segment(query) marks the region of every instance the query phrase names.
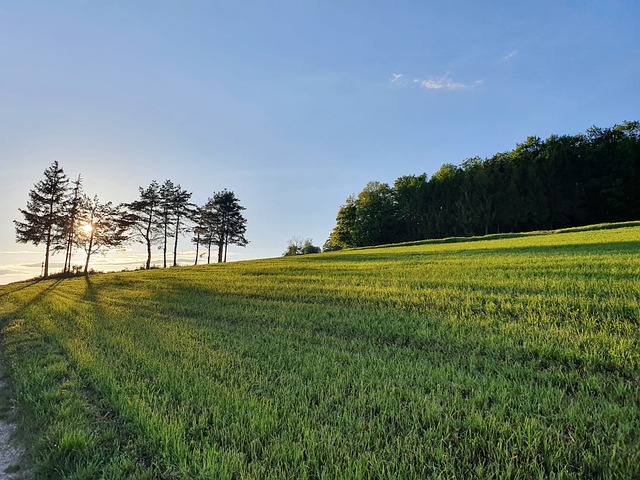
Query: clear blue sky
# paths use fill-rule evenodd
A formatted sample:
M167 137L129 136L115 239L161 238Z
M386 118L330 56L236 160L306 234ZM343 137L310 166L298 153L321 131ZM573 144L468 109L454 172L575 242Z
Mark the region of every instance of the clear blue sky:
M13 221L27 202L27 194L53 160L58 160L70 177L83 174L86 192L117 203L136 199L139 187L168 178L193 192L193 200L202 204L215 190L232 189L247 209L249 247L229 249L232 260L280 256L291 236L310 237L321 246L335 224L335 214L348 195L359 192L371 179L390 183L405 174L433 173L444 163L460 164L465 158L510 150L530 135L575 134L593 125L605 127L627 120L640 120L640 4L637 0L581 1L303 1L0 1L0 151L2 206L0 213L0 284L39 274L43 248L15 243ZM139 266L143 262L135 250L107 257L121 265ZM185 264L191 260L193 247L185 237L180 244Z

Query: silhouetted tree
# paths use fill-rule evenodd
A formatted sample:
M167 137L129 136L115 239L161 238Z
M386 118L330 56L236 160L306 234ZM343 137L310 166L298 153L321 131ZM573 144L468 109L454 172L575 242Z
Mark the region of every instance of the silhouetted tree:
M244 247L249 243L245 238L246 228L246 220L242 214L245 208L240 205L233 191L223 190L224 191L214 193L212 200L209 220L211 227L211 231L210 241L214 244L218 246L218 263L226 262L227 250L229 244L233 244Z
M192 193L182 189L178 184L173 191L173 194L171 198L171 207L172 221L174 229L173 267L177 266L177 259L178 239L187 229L185 221L193 216L195 206L190 201Z
M133 239L137 242L144 244L146 246L147 258L145 264L147 270L151 268L152 246L159 238L159 233L156 221L161 202L158 183L154 180L147 188L139 187L139 199L125 205Z
M88 275L90 258L94 253L101 253L113 248L121 247L128 239L126 231L131 227L121 206L114 206L111 202L101 203L96 195L91 200L88 196L83 197L80 212L81 224L76 242L84 249L86 256L84 271Z
M36 183L33 189L29 191L29 198L25 209L18 209L24 218L23 222L14 220L16 231L16 241L20 243L31 243L37 246L44 243L45 251L43 277L47 278L49 274L49 259L52 248L65 241L65 226L66 220L64 208L68 185L68 179L56 160L44 172L44 179Z
M196 252L195 256L194 265L198 265L199 252L199 248L202 243L203 236L207 234L207 227L204 220L206 215L204 210L204 206L200 207L196 207L192 213L191 219L193 223L192 232L194 235L191 241L195 244L196 248Z
M211 263L211 250L216 238L217 232L217 228L215 212L215 204L213 198L209 198L207 202L203 206L198 209L197 228L196 234L197 236L197 241L207 249L207 264Z
M73 248L78 227L77 222L79 213L79 209L82 201L82 179L80 174L72 183L73 187L65 199L64 208L64 228L65 244L56 246L56 249L65 250L65 257L63 273L71 272L71 261L73 253Z
M162 239L163 263L163 268L167 268L167 250L168 240L173 223L173 208L174 198L176 194L176 187L171 180L166 180L159 189L160 201L159 209L157 211L157 220L160 228Z

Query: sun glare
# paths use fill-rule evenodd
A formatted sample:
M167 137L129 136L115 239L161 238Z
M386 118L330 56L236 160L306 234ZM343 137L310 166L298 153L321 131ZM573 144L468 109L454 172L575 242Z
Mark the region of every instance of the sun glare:
M91 224L85 224L80 227L83 233L86 234L90 234L93 228Z

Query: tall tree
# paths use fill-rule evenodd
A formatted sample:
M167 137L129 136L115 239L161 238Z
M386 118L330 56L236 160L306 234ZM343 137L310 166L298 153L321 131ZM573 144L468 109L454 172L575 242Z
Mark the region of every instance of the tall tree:
M52 247L65 239L64 228L65 223L64 202L68 187L68 179L56 160L44 172L44 179L35 184L34 188L30 191L26 209L18 209L24 218L23 222L14 220L16 231L16 241L20 243L32 243L37 246L44 242L45 250L43 277L47 278L49 274L49 260Z
M335 249L354 246L356 245L356 227L357 221L356 216L357 208L355 196L350 195L347 199L344 205L341 206L336 217L336 225L333 230L328 241L330 248Z
M207 231L205 220L205 212L204 207L196 207L193 211L191 218L193 224L192 233L195 235L192 238L192 243L194 243L196 247L196 252L195 256L194 265L198 264L199 253L199 249L202 242L203 238Z
M399 222L398 239L395 241L416 240L425 238L426 232L425 210L424 205L425 197L424 190L427 186L427 177L424 173L418 176L412 175L408 175L400 177L394 182L393 191L396 204Z
M96 194L91 200L88 196L83 197L81 218L82 222L78 239L78 244L85 250L86 258L84 270L88 275L90 259L93 254L102 253L110 249L122 246L128 239L126 232L130 227L130 223L123 211L122 206L115 206L110 202L104 203L100 202Z
M158 183L154 180L147 188L139 187L139 198L136 200L126 205L131 228L135 241L142 243L146 246L147 258L145 264L147 270L151 268L152 250L152 246L158 239L158 232L156 220L161 201Z
M160 203L157 213L158 224L159 224L163 241L162 245L163 257L163 268L167 268L167 250L168 240L173 223L173 201L176 191L176 187L171 180L166 180L159 189Z
M378 245L393 242L395 233L399 228L395 199L392 191L388 184L377 182L369 182L358 195L356 201L356 217L357 221L355 230L356 246L363 246Z
M227 249L229 244L234 244L240 246L245 246L249 243L245 237L246 229L246 220L242 214L245 208L239 204L239 200L235 196L234 192L226 190L220 192L216 192L211 200L211 215L209 220L211 227L211 241L218 246L218 263L226 262Z
M196 224L194 231L196 235L193 241L197 241L199 245L201 245L207 249L207 264L211 263L211 250L216 238L217 230L215 210L214 211L215 204L213 198L209 198L205 204L198 209L197 217L194 220Z
M65 248L65 260L63 270L64 273L71 271L71 262L75 240L78 230L78 221L79 211L83 197L82 188L82 178L79 174L77 179L72 182L73 187L65 200L65 223L64 225L66 241L64 247L60 246L60 249Z
M171 209L174 231L173 266L177 266L177 259L178 239L187 229L185 224L185 220L191 218L194 213L194 206L190 201L192 193L182 189L178 184L174 190L171 199Z

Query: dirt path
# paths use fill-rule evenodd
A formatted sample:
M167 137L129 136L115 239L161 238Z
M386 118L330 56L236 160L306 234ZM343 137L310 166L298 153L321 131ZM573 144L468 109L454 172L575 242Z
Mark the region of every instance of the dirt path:
M24 450L15 440L16 425L14 424L15 412L6 405L6 391L7 386L4 380L0 379L0 479L5 480L26 480L32 477L24 468L23 463Z

